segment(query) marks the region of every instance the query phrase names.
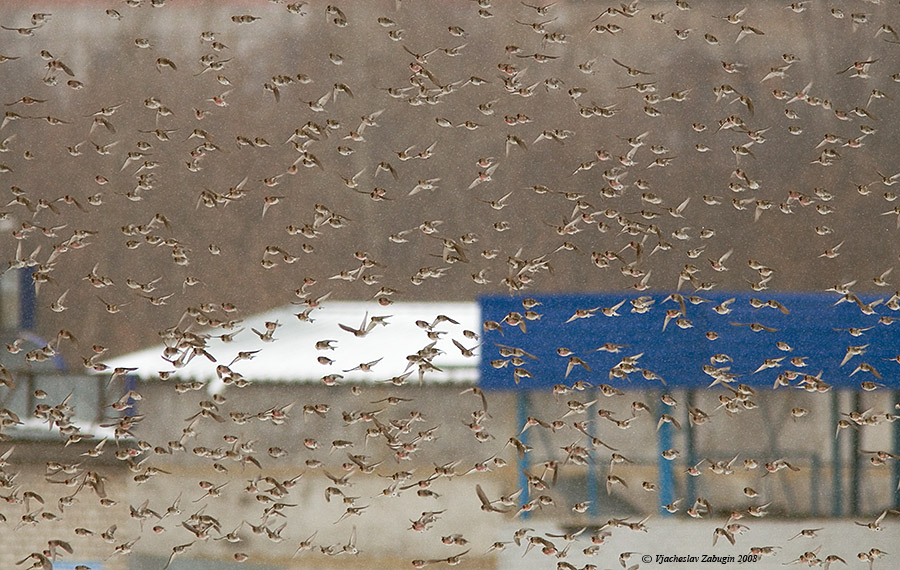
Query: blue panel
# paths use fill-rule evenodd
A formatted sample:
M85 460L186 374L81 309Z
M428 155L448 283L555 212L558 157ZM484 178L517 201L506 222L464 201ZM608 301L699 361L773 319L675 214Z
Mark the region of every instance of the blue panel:
M483 319L502 323L502 331L484 330L481 356L481 387L494 390L529 389L547 390L556 384L585 381L596 385L606 383L622 389L662 388L660 380L646 380L640 371L629 374L626 379L610 378L609 372L624 357L643 353L635 366L661 376L669 387L708 387L714 379L702 370L714 354L726 354L734 361L714 364L738 375L734 382L756 387L774 386L778 374L788 371L821 376L821 380L835 388L859 389L862 381L871 381L891 387L900 387L900 364L893 360L900 352L900 314L881 304L874 305L875 314L866 315L854 301L835 304L840 294L743 293L707 292L699 296L710 301L693 304L685 297L685 328L678 327L674 317L663 330L667 309L679 309L679 303L667 299L668 293L651 295L655 302L647 313L632 313L631 301L641 296L634 293L542 296L533 298L541 303L532 309L541 316L535 320L525 320L526 333L502 320L512 311L525 315L521 297L492 296L480 298ZM537 358L524 357L522 366L531 374L516 385L512 362L501 369L491 365L491 361L504 360L499 345L520 348ZM610 308L624 299L617 316L604 316L599 309L592 317L569 320L578 309ZM557 354L558 347L566 347L592 370L576 364L565 379L569 357ZM788 315L773 307L753 308L751 299L766 301L775 298L789 310ZM849 346L868 345L864 352L840 366ZM607 342L626 346L618 354L596 350ZM733 297L730 314L718 314L712 308ZM852 374L860 363L871 364L882 376L882 380L862 369ZM755 372L768 359L783 358L779 366ZM858 336L835 329L874 327ZM751 322L774 328L775 332L751 330ZM791 365L790 358L804 357L805 367ZM880 297L861 295L862 303L871 303ZM792 350L780 350L775 343L786 342ZM712 330L719 338L710 341L705 334Z
M36 323L36 295L34 281L32 277L33 272L31 268L24 268L19 270L19 283L18 287L20 298L19 314L20 318L19 328L22 330L34 330Z
M663 423L658 431L658 437L657 441L658 455L657 463L658 471L658 483L659 487L658 496L658 503L661 508L661 516L668 517L673 514L663 508L674 501L676 492L674 472L672 462L667 460L662 457L663 452L672 448L672 433L673 427L668 423Z

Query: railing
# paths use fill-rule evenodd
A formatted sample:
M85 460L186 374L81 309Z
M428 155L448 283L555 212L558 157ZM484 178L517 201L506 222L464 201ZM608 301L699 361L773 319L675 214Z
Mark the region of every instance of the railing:
M577 526L614 516L670 516L664 507L679 498L681 515L701 497L709 501L717 515L746 510L748 506L769 503L765 511L779 517L861 517L900 505L900 460L889 456L882 460L862 447L860 429L843 430L831 438L831 448L814 451L782 449L773 453L742 454L738 443L732 455L709 453L697 445L696 428L685 421L681 428L684 445L678 458L671 461L662 458L662 452L672 448L673 427L664 422L657 432L655 460L646 456L615 467L615 473L633 487L640 481L647 481L654 492L640 495L614 487L607 494L606 477L609 469L608 450L592 448L589 464L585 466L560 463L555 493L566 506L588 501L588 508L580 515L568 508L522 514L526 516L550 516ZM558 458L558 446L551 442L547 430L533 429L522 433L519 440L534 449L519 460L519 486L527 491L529 484L525 471L533 472L536 465L549 458ZM517 397L518 424L523 426L531 413L530 394L522 390ZM832 433L841 413L838 408L840 393L833 392L830 402L830 421L822 421L822 427ZM894 421L890 428L894 456L900 456L900 421ZM715 464L726 466L729 476L715 475L709 467ZM853 409L861 409L859 393L849 393ZM742 461L751 454L756 462L756 469L746 469ZM521 505L542 492L523 492L519 499ZM742 487L753 487L758 493L757 498L741 495ZM694 391L688 391L684 400L691 406ZM694 476L687 473L693 466L702 475ZM900 402L900 391L891 396L893 402ZM585 447L591 449L590 436L585 434ZM790 467L775 468L786 459ZM662 410L653 410L657 421Z

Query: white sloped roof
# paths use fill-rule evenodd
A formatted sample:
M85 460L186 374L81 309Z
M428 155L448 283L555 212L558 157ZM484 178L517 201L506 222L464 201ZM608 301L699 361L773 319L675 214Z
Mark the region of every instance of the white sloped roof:
M228 344L215 337L209 340L207 351L216 358L216 364L201 356L196 356L179 369L163 358L164 344L105 361L109 367L136 367L135 375L144 379L157 377L159 371L174 371L173 379L211 381L216 379L216 365L229 364L239 352L258 351L252 359L235 362L230 368L250 381L317 382L327 375L338 374L344 377L339 382L373 382L385 380L411 370L410 383L419 381L415 364L408 369L408 357L433 342L443 353L433 358L432 363L442 371L426 371L424 381L473 383L477 381L479 356L465 357L451 340L456 339L469 350L480 342L463 336L463 330L481 332L480 306L476 303L397 303L380 308L371 303L333 301L312 312L312 322L301 321L296 317L297 307L289 306L248 317L239 325L245 328ZM385 317L386 326L376 325L362 338L340 328L339 323L357 329L364 318ZM435 341L428 338L427 331L416 325L416 321L434 322L438 315L444 315L460 323L440 322L433 329L445 332ZM272 341L265 342L250 329L265 332L265 322L279 322ZM334 340L334 350L316 350L316 342L327 339ZM350 369L380 359L370 372ZM332 359L334 364L321 365L316 359L323 356ZM233 332L216 329L208 332L212 335Z

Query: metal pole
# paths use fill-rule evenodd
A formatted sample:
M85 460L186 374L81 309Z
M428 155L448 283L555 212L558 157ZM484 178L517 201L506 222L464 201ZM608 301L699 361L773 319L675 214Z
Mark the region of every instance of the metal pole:
M838 517L842 514L843 509L842 492L842 467L840 445L840 431L832 438L831 451L831 455L832 503L831 516ZM832 390L830 404L831 426L836 427L840 418L839 415L839 404L840 396L839 392Z
M683 428L685 431L685 440L686 456L688 467L696 465L695 434L690 419L690 411L694 406L694 390L690 388L686 390L686 404L688 417L684 421ZM686 475L686 504L692 504L696 499L696 485L694 480L694 476Z
M819 453L813 453L811 459L810 504L810 510L813 515L818 516L820 515L819 508L819 487L814 483L821 480L821 467Z
M132 374L127 374L125 377L125 384L124 388L125 394L136 390L137 377ZM132 398L128 398L128 407L125 412L125 417L134 417L137 413L137 401Z
M588 508L588 512L591 518L597 517L599 513L599 478L597 472L598 466L596 462L593 462L587 466L587 479L588 499L590 503ZM597 422L593 421L587 424L587 430L593 437L597 437ZM594 443L590 442L588 448L592 448ZM597 395L595 390L594 395Z
M859 451L860 447L860 429L853 429L851 435L851 449L850 468L851 466L850 503L849 510L852 515L860 515L860 494L861 472L860 455ZM858 411L862 409L861 398L861 392L856 390L853 394L853 410Z
M35 328L36 314L36 297L31 268L24 268L19 271L19 299L20 303L19 310L19 326L20 330L32 330Z
M528 482L525 472L528 467L528 458L526 453L518 458L518 487L524 491L519 496L519 507L521 508L528 500L527 494ZM521 389L517 391L517 415L518 425L525 426L529 412L529 402L527 391ZM528 439L528 430L520 435L522 443L527 445ZM527 519L530 513L524 511L521 515L523 519Z
M891 479L893 498L892 504L894 509L900 508L900 461L894 461L892 464L892 477ZM895 420L892 422L893 430L893 453L900 456L900 421ZM892 402L900 402L900 391L894 391Z
M661 509L662 515L667 517L672 515L668 510L661 508L670 503L674 500L674 489L675 483L672 462L667 460L662 457L662 452L672 448L672 431L673 427L667 422L663 422L658 431L657 439L658 445L658 454L657 458L658 468L658 483L659 487L658 496L658 503ZM664 410L658 396L655 400L655 415L658 423Z
M97 398L94 423L98 424L104 422L104 413L106 397L104 386L104 380L100 375L96 375L94 379L95 383L94 387Z
M23 374L26 386L27 410L32 411L34 410L37 403L35 392L35 379L32 371L28 371ZM22 379L20 376L20 382Z

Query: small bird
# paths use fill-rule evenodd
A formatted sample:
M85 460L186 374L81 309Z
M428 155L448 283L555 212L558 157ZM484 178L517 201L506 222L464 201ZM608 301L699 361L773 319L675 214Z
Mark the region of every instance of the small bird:
M364 337L375 327L376 323L368 320L368 312L366 312L362 321L358 328L353 328L347 325L341 324L337 324L341 329L351 333L358 338Z
M156 60L156 66L158 72L162 72L163 68L167 68L177 72L177 67L175 63L171 60L165 57L161 57Z
M855 525L862 526L870 530L879 531L883 528L881 524L884 519L889 512L893 514L898 514L898 511L890 510L884 510L872 521L868 522L864 522L854 521Z
M475 489L480 502L481 502L481 510L485 512L491 512L504 513L509 511L509 509L499 508L494 506L494 502L490 501L483 490L480 484L476 484Z
M861 355L865 353L867 348L869 345L868 343L864 345L854 346L847 346L846 353L841 362L840 366L844 365L855 356Z
M725 261L730 257L733 252L733 249L729 249L728 251L723 254L716 260L708 259L710 264L714 270L720 272L729 270L724 265Z
M734 534L725 528L719 527L714 529L713 538L713 542L712 546L716 545L718 539L721 537L725 538L730 543L733 545L735 544L735 539Z
M621 62L614 58L611 60L617 65L624 68L629 76L633 77L637 77L641 75L652 75L652 73L640 70L629 66Z
M620 316L617 310L625 303L626 299L623 300L616 304L610 307L600 308L601 313L608 317L615 317Z
M54 312L59 313L65 311L67 308L64 303L69 290L68 289L60 295L57 300L52 303L49 308Z
M733 326L748 326L752 332L760 332L764 331L769 332L777 332L778 329L757 323L749 323L729 322Z
M569 357L565 374L563 378L568 378L568 377L575 366L581 366L589 372L591 372L591 368L580 358L574 355Z
M814 538L818 536L817 533L825 528L821 527L820 528L808 529L804 529L802 530L792 537L788 539L789 541L798 538L802 537L807 538Z
M364 372L371 372L372 368L381 361L383 357L370 362L362 363L358 364L357 366L347 370L343 370L344 373L349 372L357 370Z
M263 201L264 201L262 213L262 218L264 218L267 212L271 207L280 203L286 196L277 196L274 195L270 196L265 196Z
M601 307L598 307L590 309L576 309L575 313L565 321L565 325L578 319L589 318L594 316L597 311L601 310ZM619 305L620 306L624 303L624 299Z

